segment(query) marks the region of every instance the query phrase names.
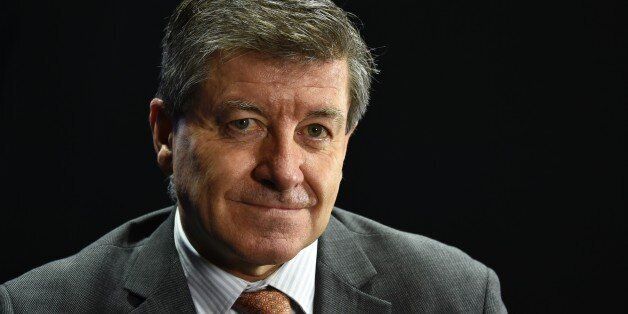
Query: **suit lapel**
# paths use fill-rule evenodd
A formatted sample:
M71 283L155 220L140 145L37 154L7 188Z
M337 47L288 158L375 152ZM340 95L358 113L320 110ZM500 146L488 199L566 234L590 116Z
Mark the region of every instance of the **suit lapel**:
M319 239L319 244L316 277L314 313L339 313L362 312L387 313L391 311L391 303L371 295L361 289L377 272L363 251L353 240L351 232L338 220L332 215L326 230Z
M133 313L161 313L165 312L190 313L196 312L193 303L174 243L174 206L169 216L156 230L147 241L139 250L137 258L126 274L125 287L130 293L128 299L130 303L137 306Z
M390 313L391 303L371 295L363 288L377 273L367 256L352 238L352 233L332 215L327 228L319 240L314 307L315 313L339 313L362 312ZM193 303L174 243L174 206L170 215L151 236L146 244L139 249L137 258L126 274L125 287L130 293L127 301L137 306L132 312L137 313L195 313Z

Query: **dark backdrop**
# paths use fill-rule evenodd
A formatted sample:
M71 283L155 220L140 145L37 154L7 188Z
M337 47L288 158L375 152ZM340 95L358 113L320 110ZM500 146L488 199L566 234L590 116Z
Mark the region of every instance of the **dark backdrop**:
M471 1L453 0L400 2L343 0L338 3L359 16L367 43L375 49L380 69L368 114L350 143L338 205L403 230L420 233L460 248L496 270L502 282L503 298L512 312L565 312L624 308L626 270L626 73L627 41L625 4L602 1L555 3L505 0ZM147 119L148 105L157 85L161 33L174 1L18 1L0 4L1 55L1 124L2 194L0 283L50 260L68 256L126 220L170 204L165 192L166 183L155 162Z

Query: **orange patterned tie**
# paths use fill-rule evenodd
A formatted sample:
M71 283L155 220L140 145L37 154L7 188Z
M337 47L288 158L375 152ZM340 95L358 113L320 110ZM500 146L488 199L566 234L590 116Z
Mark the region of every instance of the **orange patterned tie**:
M266 289L253 292L243 292L236 301L232 308L240 313L251 314L265 314L276 313L287 314L291 313L290 298L281 292L268 286Z

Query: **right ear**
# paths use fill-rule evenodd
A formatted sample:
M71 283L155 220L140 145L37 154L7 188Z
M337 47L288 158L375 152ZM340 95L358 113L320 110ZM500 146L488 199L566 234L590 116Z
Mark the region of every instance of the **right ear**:
M152 133L154 148L157 155L157 161L161 169L167 176L173 173L172 156L173 122L171 117L167 114L163 99L155 98L150 101L150 108L149 121Z

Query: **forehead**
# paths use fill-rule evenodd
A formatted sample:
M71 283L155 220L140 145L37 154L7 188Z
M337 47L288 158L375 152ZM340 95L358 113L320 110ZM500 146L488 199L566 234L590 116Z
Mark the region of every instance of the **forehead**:
M207 92L212 92L210 96L215 101L223 101L229 98L250 97L255 98L246 100L266 103L288 98L295 102L301 102L305 103L318 102L330 105L348 106L348 67L345 59L303 61L278 58L254 52L248 52L225 60L217 59L211 60L211 73L204 87Z

